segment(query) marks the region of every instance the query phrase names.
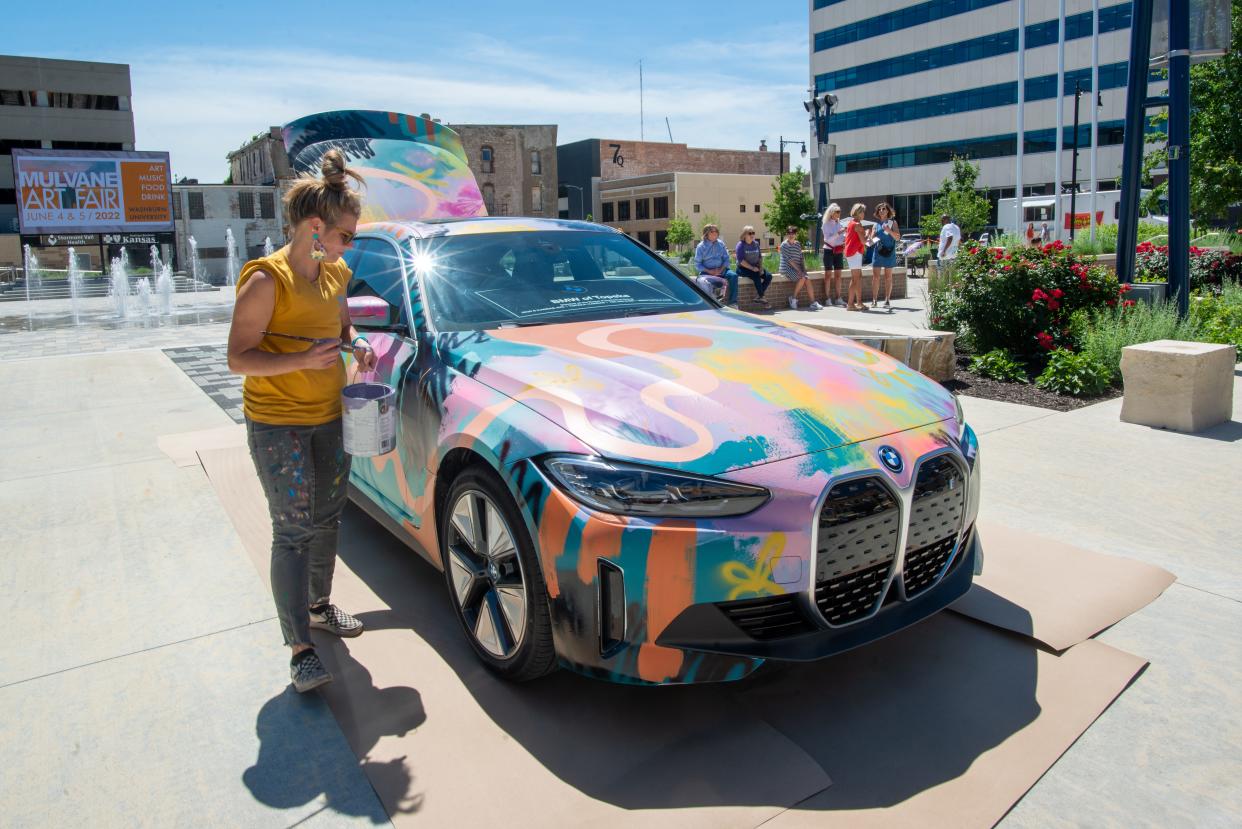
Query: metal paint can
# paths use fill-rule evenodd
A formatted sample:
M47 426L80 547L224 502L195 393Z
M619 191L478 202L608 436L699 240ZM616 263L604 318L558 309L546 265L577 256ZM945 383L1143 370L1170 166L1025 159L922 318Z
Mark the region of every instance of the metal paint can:
M385 454L394 450L396 442L395 436L396 414L396 390L393 386L376 382L361 382L345 386L342 392L342 421L345 452L351 456L372 457Z

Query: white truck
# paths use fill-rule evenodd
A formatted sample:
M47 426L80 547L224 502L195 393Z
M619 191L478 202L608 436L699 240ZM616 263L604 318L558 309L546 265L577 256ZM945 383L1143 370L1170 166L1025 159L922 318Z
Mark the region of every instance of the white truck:
M1024 236L1028 225L1033 225L1036 235L1040 235L1043 224L1048 226L1049 239L1069 240L1071 206L1071 195L1067 193L1060 196L1060 209L1056 210L1056 197L1052 195L1030 196L1025 197L1020 215L1016 198L1001 199L998 204L998 224L1007 233ZM1097 225L1117 225L1119 213L1120 190L1100 191L1095 194L1095 221ZM1089 233L1092 204L1092 193L1080 191L1073 200L1076 234ZM1145 221L1167 221L1166 217L1144 215ZM1140 199L1145 198L1150 191L1145 190L1140 193Z

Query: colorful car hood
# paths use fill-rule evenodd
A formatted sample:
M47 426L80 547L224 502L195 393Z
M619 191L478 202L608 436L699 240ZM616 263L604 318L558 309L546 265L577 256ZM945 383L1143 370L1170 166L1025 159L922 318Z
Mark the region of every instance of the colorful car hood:
M735 312L710 310L639 318L504 329L468 336L440 335L446 361L555 422L603 456L703 474L712 474L821 451L955 417L954 399L940 385L887 356L843 338L798 325L778 323Z

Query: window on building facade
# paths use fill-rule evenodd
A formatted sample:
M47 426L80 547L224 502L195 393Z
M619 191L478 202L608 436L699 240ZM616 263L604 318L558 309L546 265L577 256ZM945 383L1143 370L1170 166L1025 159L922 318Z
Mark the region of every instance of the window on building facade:
M625 200L617 202L617 213L618 221L628 221L631 217L631 204L629 200Z
M530 153L531 175L542 175L541 162L541 158L540 151L536 150L532 150Z
M238 195L238 212L239 218L246 219L255 219L255 206L254 193L250 191L241 191Z
M104 150L115 151L124 149L123 143L117 142L98 142L86 141L52 140L52 149L95 150Z
M493 185L489 183L483 185L481 189L485 207L489 215L496 215L495 208L495 190Z
M759 204L755 204L754 206L753 204L753 213L757 213L761 212L761 207Z
M665 219L669 218L669 205L668 196L654 197L654 219Z
M696 214L700 212L700 204L694 204L693 207L693 213L697 213Z
M640 231L636 233L637 241L645 245L650 246L650 231Z
M615 221L615 211L613 202L604 202L602 205L602 221L605 223L610 223Z
M745 204L741 204L740 206L739 204L739 213L743 213L747 212Z
M638 220L650 219L650 199L644 199L635 200L635 218Z
M263 192L259 194L259 210L260 218L265 219L275 219L274 196L271 192Z
M542 213L544 209L543 202L543 188L540 186L535 186L531 188L531 211L536 214Z
M480 157L481 171L485 173L494 173L494 153L493 148L489 145L482 145L480 152Z
M174 192L172 198L172 208L174 220L178 220L182 217L181 200L181 194L178 192Z
M852 66L815 76L816 90L820 92L880 81L891 78L1012 53L1017 51L1017 28L942 46L887 58L881 61ZM1100 34L1129 28L1131 9L1129 2L1100 9ZM1026 48L1031 49L1057 42L1059 20L1054 19L1026 26ZM1066 41L1091 36L1092 12L1066 16Z
M663 230L657 230L655 233L655 249L663 251L668 250L667 235L667 231Z
M945 18L1001 4L1008 0L930 0L880 15L819 32L814 35L814 51L826 50L923 24L939 21Z
M10 155L12 149L37 149L41 147L41 142L36 139L0 139L0 155Z
M7 106L33 106L35 99L34 93L22 90L14 90L0 89L0 105Z
M48 106L62 108L109 110L115 111L120 109L120 100L117 96L59 92L47 92Z
M204 196L202 192L198 191L192 191L188 193L188 206L189 218L193 220L205 218Z

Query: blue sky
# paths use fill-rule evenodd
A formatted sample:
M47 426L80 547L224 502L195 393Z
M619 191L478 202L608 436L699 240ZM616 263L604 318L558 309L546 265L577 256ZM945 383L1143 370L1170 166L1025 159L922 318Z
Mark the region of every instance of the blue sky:
M806 138L807 1L683 3L628 0L624 4L537 2L338 2L334 4L242 2L63 2L50 5L18 0L0 34L0 53L131 64L137 148L170 151L175 175L219 182L226 173L225 155L258 131L311 112L343 108L391 109L467 123L551 123L559 125L559 143L591 137L639 138L638 58L643 58L646 138L667 141L666 115L676 141L696 146L748 149L766 138L773 150L779 136Z

